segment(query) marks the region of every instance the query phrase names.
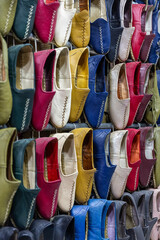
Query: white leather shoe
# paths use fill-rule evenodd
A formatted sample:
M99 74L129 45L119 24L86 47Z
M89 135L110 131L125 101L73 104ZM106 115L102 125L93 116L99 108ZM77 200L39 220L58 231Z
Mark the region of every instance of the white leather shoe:
M61 183L59 188L58 199L58 205L60 209L64 212L67 212L71 210L74 204L75 197L76 183L77 176L78 174L76 150L75 149L74 134L72 133L58 133L51 136L54 137L58 139L58 156L59 170L61 179Z
M74 0L72 3L72 0L68 0L70 1L61 1L57 13L57 18L55 30L54 40L55 44L59 47L61 46L65 46L68 41L70 37L72 24L72 20L76 12L76 10L74 7Z
M118 199L123 195L126 185L127 179L131 171L131 169L128 165L127 152L126 146L127 142L127 137L128 131L126 130L118 130L120 131L115 131L111 133L110 138L110 159L112 163L112 164L117 165L117 166L111 180L111 191L114 197L114 198Z
M50 119L52 124L57 128L61 128L65 126L68 121L70 113L71 105L71 93L72 89L71 76L69 58L69 51L67 47L63 47L61 48L57 48L56 51L56 55L54 71L53 91L56 91L55 95L52 101L51 115Z
M114 67L110 72L110 92L108 100L109 100L109 113L111 120L114 125L116 129L124 129L127 125L129 117L130 109L130 98L128 84L126 72L126 67L124 63L122 63L114 66Z

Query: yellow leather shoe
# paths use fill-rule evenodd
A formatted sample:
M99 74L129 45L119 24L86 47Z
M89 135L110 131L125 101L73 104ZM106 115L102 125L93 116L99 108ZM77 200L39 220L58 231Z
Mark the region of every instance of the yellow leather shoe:
M90 90L89 91L88 84L89 73L88 66L88 49L86 48L78 48L80 49L75 49L69 52L70 60L70 64L72 83L72 88L71 107L69 122L74 122L78 120L80 117L83 110L86 99Z
M87 0L75 0L74 6L77 10L77 11L73 19L72 20L72 25L70 39L73 44L78 48L85 47L89 44L90 38L90 28L89 9L89 1Z
M78 128L80 129L75 129L71 131L74 135L75 139L75 145L77 157L78 169L78 175L76 183L76 193L75 197L77 202L83 204L87 202L89 200L91 193L93 182L94 174L96 170L94 167L93 158L93 130L90 128Z

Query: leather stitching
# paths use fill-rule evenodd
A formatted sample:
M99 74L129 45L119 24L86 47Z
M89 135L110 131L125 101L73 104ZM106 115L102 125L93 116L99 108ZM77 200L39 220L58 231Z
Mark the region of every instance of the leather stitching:
M83 96L82 100L81 101L76 115L76 120L78 116L82 107L82 105L86 98L86 96Z
M51 212L50 215L50 220L52 218L55 204L57 194L58 190L56 189L54 192L52 202Z
M53 28L53 24L55 19L56 11L55 9L53 12L51 23L50 26L50 30L48 40L49 43L52 39L51 39Z
M6 22L4 29L4 34L6 34L8 25L9 23L10 16L12 11L13 6L15 2L15 0L12 0L9 7L7 15Z
M125 124L126 120L127 107L125 107L125 109L123 121L123 130L126 126L126 122Z
M102 101L102 102L99 114L97 125L96 127L98 127L100 123L101 116L103 111L103 106L104 108L105 101Z
M92 179L92 177L91 175L88 181L87 187L86 200L85 202L89 201L88 200L89 191L89 187L91 183Z
M62 46L64 46L67 38L67 34L71 25L72 21L72 19L70 19L70 20L67 27L65 34L64 40L62 44Z
M71 192L70 199L69 212L71 210L72 206L72 202L73 194L75 183L74 181L72 184Z
M4 220L2 225L4 225L8 217L10 207L12 203L12 201L16 192L17 191L14 191L11 196L8 202L5 216Z
M43 124L42 129L44 129L46 124L47 119L51 106L52 102L50 102L47 109L44 120Z
M26 228L30 227L29 226L29 224L31 216L32 210L33 209L36 198L33 198L32 200L28 214L27 223L26 224Z
M63 110L62 117L62 128L64 125L65 116L67 105L68 97L66 96L65 98Z
M139 169L139 166L136 170L135 180L134 185L134 190L136 190L137 177Z
M154 166L152 166L150 170L149 177L148 175L147 185L145 186L148 186L150 181L152 171Z
M128 57L131 46L131 42L132 36L134 34L132 34L129 39L127 46L126 57L125 55L125 60L122 60L120 56L119 57L118 59L121 61L126 61Z
M25 105L25 107L23 117L21 129L21 131L23 131L25 126L27 116L29 104L30 104L30 98L27 98Z
M86 24L85 20L83 20L82 31L82 45L84 48L85 44L85 34L86 28Z
M102 33L102 27L99 26L99 29L100 39L101 53L104 54L103 40Z
M29 31L31 20L34 8L34 5L31 5L29 12L28 17L26 28L25 33L23 38L26 39Z

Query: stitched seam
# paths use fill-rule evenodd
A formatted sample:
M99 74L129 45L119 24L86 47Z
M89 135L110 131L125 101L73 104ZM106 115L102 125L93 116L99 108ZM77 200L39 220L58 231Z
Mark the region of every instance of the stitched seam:
M50 30L49 34L48 41L51 41L51 37L53 29L53 25L56 13L56 9L55 11L54 9L51 22L50 26Z
M24 39L26 39L29 31L31 20L34 8L34 5L31 5L29 12L28 17L26 28L24 36Z
M75 183L74 181L72 184L71 195L70 199L69 212L71 210L72 206L72 200L73 194Z
M50 102L47 109L43 123L42 129L44 129L46 124L47 119L50 109L52 102Z
M125 107L125 109L123 121L123 130L126 126L125 125L126 115L127 111L127 107Z
M9 209L12 203L12 201L16 192L17 191L14 191L11 196L8 202L5 216L3 223L3 225L4 225L7 219L9 213Z
M134 190L136 190L137 177L139 169L139 166L136 170L135 180L134 185Z
M86 28L86 24L85 20L83 20L82 31L82 45L84 48L85 44L85 34Z
M31 218L32 209L33 209L36 198L33 198L32 200L28 214L27 223L26 224L26 228L29 227L30 218Z
M87 96L83 96L82 100L81 101L76 115L76 120L80 112L82 106L81 106L84 101L85 101L86 97Z
M23 117L21 129L21 131L23 131L25 126L27 115L29 105L30 101L30 100L28 97L25 104L25 107Z
M101 116L103 111L103 106L104 108L105 101L102 101L102 102L99 114L97 125L96 127L98 127L100 123Z
M54 192L52 202L52 206L50 215L50 219L51 219L53 215L54 207L55 203L58 190L56 189Z
M148 175L147 187L150 181L152 171L154 166L152 166L150 170L149 177Z
M121 35L119 35L116 45L115 52L114 61L116 61L117 51L118 53L118 48L121 37Z
M64 106L63 107L62 120L62 128L64 126L65 114L67 106L68 97L65 97Z
M99 29L100 39L101 53L104 54L103 40L102 33L102 27L99 26Z
M134 226L136 226L135 221L133 217L132 209L131 205L129 207L131 216L133 221ZM130 205L131 203L131 201L129 198Z
M85 202L87 202L89 193L89 188L92 178L92 177L91 175L88 181L87 187L86 200Z
M67 34L71 25L72 19L70 19L70 20L67 27L65 34L64 40L62 44L62 46L65 45L66 40L67 38Z
M15 0L12 0L9 7L7 15L6 22L4 30L4 34L6 34L8 25L9 23L9 21L11 13Z
M132 36L131 34L129 41L127 45L127 49L126 53L125 60L127 60L129 53L131 45L131 42ZM120 57L118 59L121 61L125 61L120 58Z

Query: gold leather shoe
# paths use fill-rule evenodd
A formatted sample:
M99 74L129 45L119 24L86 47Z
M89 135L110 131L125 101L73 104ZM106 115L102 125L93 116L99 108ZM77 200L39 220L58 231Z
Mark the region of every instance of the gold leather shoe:
M76 122L80 117L83 110L86 99L90 90L89 91L88 84L89 73L88 66L88 49L86 48L78 48L80 49L75 49L71 51L70 50L69 56L70 54L70 64L72 83L72 88L71 107L69 122Z
M76 183L76 195L75 197L77 202L82 204L86 203L89 200L91 193L93 182L94 174L96 170L94 167L93 156L93 130L90 128L78 128L80 129L75 129L71 131L74 135L75 139L75 144L77 157L78 169L78 175Z

